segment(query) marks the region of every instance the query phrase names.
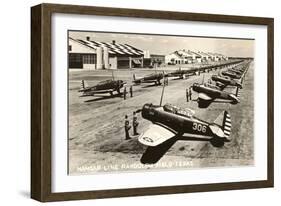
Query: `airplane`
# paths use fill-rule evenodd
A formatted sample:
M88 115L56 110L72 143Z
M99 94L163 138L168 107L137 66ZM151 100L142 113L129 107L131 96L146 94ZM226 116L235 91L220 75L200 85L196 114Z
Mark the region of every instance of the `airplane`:
M153 122L146 131L140 134L138 141L143 145L148 147L142 156L140 161L144 164L156 164L161 158L175 142L179 140L196 141L206 141L215 147L222 147L227 142L231 141L230 135L231 133L231 115L226 111L222 111L215 121L210 123L195 117L193 111L189 109L183 108L170 104L166 104L163 106L159 106L147 103L143 107L141 110L142 117L147 120Z
M227 103L236 104L240 102L239 98L240 94L239 91L239 87L236 88L236 94L220 90L217 86L211 84L205 83L203 84L195 83L191 86L193 90L194 91L198 93L198 100L197 98L199 108L207 108L212 102L216 102Z
M82 93L82 97L89 96L93 96L96 94L100 94L109 93L112 97L115 90L118 94L122 94L121 93L120 89L127 83L122 80L117 80L111 79L113 80L108 80L102 81L97 84L93 86L88 86L86 82L83 79L81 82L81 87L79 91L77 91Z
M150 74L143 77L137 77L134 73L133 76L133 83L137 84L146 83L154 83L156 85L161 85L161 81L165 76L165 72L158 73L156 72L151 74Z
M237 74L233 72L227 71L223 71L220 73L224 76L228 76L233 79L239 79L243 76Z
M183 70L180 68L177 70L166 74L167 77L178 77L182 79L186 78L187 75L196 75L200 74L200 73L199 69L196 68L188 70Z
M239 70L235 68L231 68L227 70L230 72L232 72L238 75L242 76L243 75L243 71Z
M218 86L222 89L229 85L230 86L235 86L240 88L241 90L242 88L242 84L240 83L236 80L229 78L231 77L226 76L212 75L211 79L216 82L217 86Z

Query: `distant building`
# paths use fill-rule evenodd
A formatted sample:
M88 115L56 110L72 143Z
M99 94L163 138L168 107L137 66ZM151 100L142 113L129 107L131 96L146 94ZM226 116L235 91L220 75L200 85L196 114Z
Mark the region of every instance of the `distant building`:
M196 59L196 54L190 51L191 50L186 50L185 49L181 50L178 50L177 53L181 55L183 57L184 61L182 64L187 64L194 63Z
M189 64L198 62L202 62L202 56L198 53L194 52L190 50L188 50L182 49L184 50L179 50L167 55L166 55L165 59L165 63L168 64Z
M201 55L202 61L203 62L211 61L212 59L212 58L209 54L199 51L197 52Z
M165 63L165 55L151 54L149 54L151 53L147 50L142 52L144 52L144 67L150 67L150 68L152 67L159 66Z
M202 60L202 55L199 53L192 51L188 50L192 55L193 53L193 63L200 63L204 60Z
M228 60L228 57L224 55L217 53L212 53L208 52L210 53L206 53L212 57L210 58L214 61L217 61Z
M171 65L180 64L184 64L184 58L176 51L172 53L165 56L165 64L173 64Z
M117 43L113 40L111 43L94 41L89 38L91 37L86 37L86 40L69 38L69 45L68 49L69 55L69 68L91 69L95 70L96 69L118 69L143 67L143 63L144 55L143 51L132 46L128 44L121 44Z
M156 63L156 64L160 65L165 63L165 55L151 54L150 57L152 63Z

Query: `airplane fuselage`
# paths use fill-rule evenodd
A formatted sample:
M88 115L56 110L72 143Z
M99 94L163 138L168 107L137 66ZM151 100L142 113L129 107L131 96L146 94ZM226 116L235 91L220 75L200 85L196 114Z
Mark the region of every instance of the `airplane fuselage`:
M230 100L236 103L237 102L239 101L237 97L233 94L228 92L223 91L213 88L203 85L195 84L194 83L193 87L192 87L195 92L202 93L206 94L213 99L221 99Z
M223 70L222 75L228 76L234 79L240 79L241 77L241 76L229 71L224 71Z
M242 85L238 82L232 79L226 77L222 77L217 75L214 75L210 78L214 81L216 81L222 83L226 85L235 86L239 86L237 87L242 88Z
M143 106L142 113L142 117L154 123L155 124L159 124L164 127L167 128L168 126L168 130L172 130L175 133L180 135L187 134L191 134L207 136L213 136L213 134L210 128L209 127L209 123L206 122L199 119L195 117L189 116L183 111L166 111L161 107L154 106L151 104L146 104Z
M183 78L184 75L187 75L190 74L192 75L197 74L195 73L200 71L197 69L195 69L185 70L180 69L173 72L171 72L166 76L174 77L178 77Z
M151 74L143 77L141 78L135 79L133 82L138 84L143 83L154 83L152 82L160 84L160 80L164 78L164 74L162 73L154 73L156 74Z
M120 90L124 85L126 83L121 80L106 80L106 81L98 83L97 85L82 89L83 95L84 96L93 96L95 94L101 93L99 94L106 93L110 93L112 95L113 92L116 91L119 93L120 93Z
M228 71L236 74L241 76L241 75L244 73L239 70L233 69L229 69Z

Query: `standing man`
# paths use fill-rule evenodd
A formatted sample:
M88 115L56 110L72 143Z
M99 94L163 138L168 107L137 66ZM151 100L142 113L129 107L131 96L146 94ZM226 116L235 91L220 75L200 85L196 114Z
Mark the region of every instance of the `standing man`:
M192 90L190 86L189 89L189 99L192 100Z
M136 112L133 112L133 132L134 136L136 135L140 135L139 134L137 131L137 130L139 123L137 120Z
M130 89L130 97L133 97L133 86L131 84Z
M167 87L168 85L168 77L164 77L164 83Z
M131 139L130 135L129 134L129 130L131 129L131 125L130 127L128 117L129 116L125 115L125 127L124 125L125 131L125 140L127 140Z
M127 90L126 92L126 87L124 87L123 96L124 94L124 100L126 100Z
M186 88L186 99L188 103L189 101L189 90L190 89Z

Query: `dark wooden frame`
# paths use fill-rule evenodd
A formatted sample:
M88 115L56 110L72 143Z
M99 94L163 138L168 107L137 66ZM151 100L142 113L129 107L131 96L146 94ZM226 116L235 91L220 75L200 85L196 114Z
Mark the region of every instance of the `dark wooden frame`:
M270 18L222 15L160 11L129 9L98 7L69 5L47 4L41 4L31 8L31 197L42 202L99 198L167 194L227 190L258 188L273 187L274 183L274 81L274 72L273 68L274 56L274 19ZM181 20L208 22L237 23L241 24L262 25L267 26L267 39L268 47L267 51L268 57L267 69L268 81L268 115L267 120L268 126L267 139L268 143L267 152L268 156L267 163L267 180L261 181L253 181L211 184L189 185L127 189L88 191L60 193L52 193L51 188L51 118L51 48L51 15L54 13L62 13L86 15L116 16L123 17L152 18L158 19Z

